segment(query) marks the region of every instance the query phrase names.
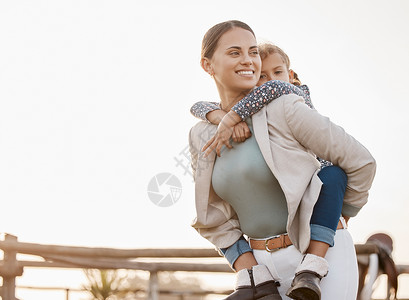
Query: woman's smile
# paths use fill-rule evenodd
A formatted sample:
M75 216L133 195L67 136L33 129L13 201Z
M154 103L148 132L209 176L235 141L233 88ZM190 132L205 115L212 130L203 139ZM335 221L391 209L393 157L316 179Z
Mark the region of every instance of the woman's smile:
M241 71L237 71L236 73L241 76L247 77L251 77L251 79L254 75L254 71L252 70L239 70Z

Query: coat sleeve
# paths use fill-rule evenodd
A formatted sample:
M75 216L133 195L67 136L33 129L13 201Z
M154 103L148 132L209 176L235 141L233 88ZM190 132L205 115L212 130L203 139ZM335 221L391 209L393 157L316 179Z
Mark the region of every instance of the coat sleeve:
M200 150L207 139L206 130L212 125L201 122L191 129L189 139L191 158L191 162L195 184L195 196L196 216L191 225L198 231L198 233L208 240L218 248L227 248L236 242L242 235L237 215L231 205L219 197L215 192L211 183L211 178L214 162L214 155L210 155L204 159L200 154ZM204 135L204 138L200 138Z
M330 121L330 119L321 115L315 110L311 110L305 105L300 97L292 96L284 96L288 98L283 101L284 111L287 123L293 135L300 144L320 157L327 160L340 167L344 170L348 177L348 181L344 201L343 214L352 217L356 215L363 206L367 203L369 191L375 175L376 168L376 164L375 160L367 149L341 127Z

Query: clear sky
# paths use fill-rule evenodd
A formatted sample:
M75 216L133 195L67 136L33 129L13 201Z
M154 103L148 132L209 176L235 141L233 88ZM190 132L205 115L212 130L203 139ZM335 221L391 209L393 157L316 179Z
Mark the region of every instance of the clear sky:
M251 25L260 41L273 41L289 54L293 68L310 88L313 102L317 110L343 127L371 151L378 163L377 173L368 203L350 223L350 230L356 243L363 243L374 232L387 232L394 238L396 263L409 264L408 220L409 202L408 178L409 154L409 98L407 90L409 59L409 2L396 0L332 1L323 0L303 1L141 1L105 1L101 0L45 1L17 1L0 2L0 200L1 206L0 231L17 235L22 242L125 248L154 247L211 247L210 243L199 236L190 226L194 213L194 196L192 179L185 169L189 162L184 153L188 144L188 130L197 122L189 113L190 105L199 100L218 100L217 91L211 79L199 66L201 39L208 28L221 21L239 19ZM180 181L183 190L177 203L168 207L160 207L150 201L147 184L159 173L169 173Z

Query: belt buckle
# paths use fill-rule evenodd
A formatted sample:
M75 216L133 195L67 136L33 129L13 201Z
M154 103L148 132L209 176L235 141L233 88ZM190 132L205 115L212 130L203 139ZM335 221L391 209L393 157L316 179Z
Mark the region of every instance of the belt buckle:
M287 247L285 240L285 234L281 235L268 239L265 240L265 250L270 253L275 252L279 250ZM282 247L278 247L274 249L269 249L268 246L268 241L277 238L279 238L281 242Z
M268 246L268 241L277 238L275 237L276 238L266 239L265 242L265 250L270 253L278 251L280 249L282 249L280 247L272 249L269 249Z

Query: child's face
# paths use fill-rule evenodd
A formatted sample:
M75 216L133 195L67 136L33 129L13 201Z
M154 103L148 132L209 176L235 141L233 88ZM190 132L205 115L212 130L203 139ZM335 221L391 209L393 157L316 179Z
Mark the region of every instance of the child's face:
M260 78L257 84L257 86L261 85L266 82L272 80L279 80L287 82L291 82L292 80L291 75L286 65L283 61L279 53L274 53L269 55L262 61L262 65Z

